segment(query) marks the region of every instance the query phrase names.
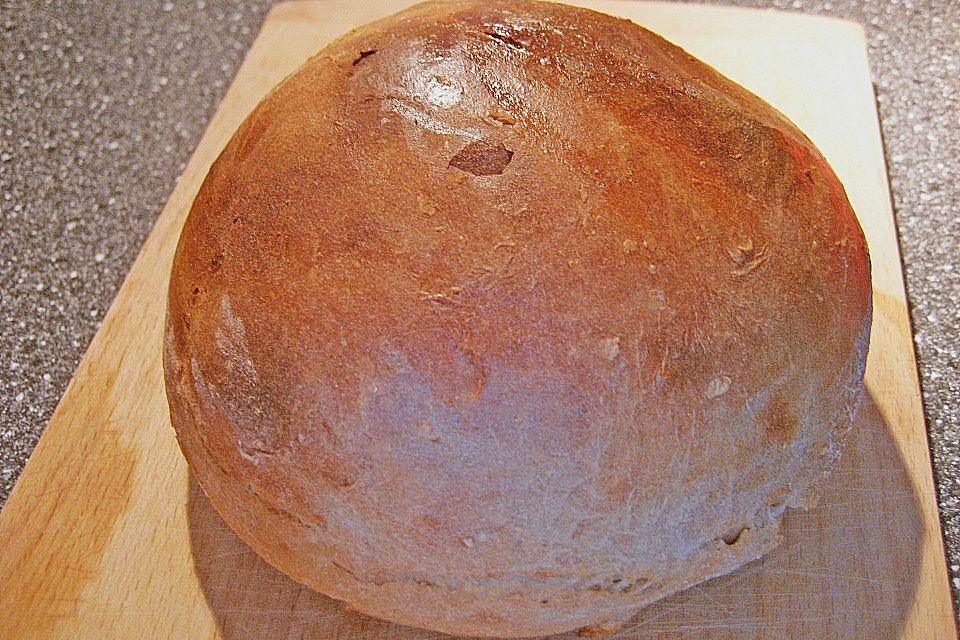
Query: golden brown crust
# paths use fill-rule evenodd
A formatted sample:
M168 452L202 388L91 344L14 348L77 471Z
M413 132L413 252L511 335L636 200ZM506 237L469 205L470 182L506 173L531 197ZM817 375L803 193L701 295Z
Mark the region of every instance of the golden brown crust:
M292 577L375 616L452 633L510 637L603 626L658 598L741 565L775 545L782 509L812 502L859 401L870 321L869 264L864 239L839 181L814 146L778 112L680 49L632 23L582 9L536 1L427 3L358 30L328 47L277 88L248 118L211 169L184 227L172 274L164 365L172 419L184 453L218 511L256 551Z

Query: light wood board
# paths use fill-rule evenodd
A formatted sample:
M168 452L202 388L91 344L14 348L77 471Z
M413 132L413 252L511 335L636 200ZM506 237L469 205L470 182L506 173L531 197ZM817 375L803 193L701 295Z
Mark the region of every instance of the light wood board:
M319 0L278 5L272 12L105 319L0 516L0 639L218 638L395 638L425 640L437 635L381 622L344 610L340 604L301 587L266 565L227 529L193 481L174 441L162 388L160 349L168 274L179 230L209 165L247 113L269 89L328 41L359 24L403 8L406 1L364 2ZM869 395L841 467L816 511L789 514L784 547L735 573L668 599L641 613L620 636L641 639L948 639L955 634L898 250L863 33L858 25L829 19L742 9L601 0L581 4L633 19L666 36L774 104L806 131L836 169L863 224L874 260L875 318L867 375Z

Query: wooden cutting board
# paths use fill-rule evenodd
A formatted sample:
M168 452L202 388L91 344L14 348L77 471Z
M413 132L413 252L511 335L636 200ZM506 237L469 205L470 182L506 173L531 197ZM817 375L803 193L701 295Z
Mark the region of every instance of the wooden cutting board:
M162 388L160 349L168 273L180 228L209 165L248 112L270 88L331 39L364 22L400 10L408 1L364 2L319 0L278 5L272 12L107 315L0 516L0 639L216 638L333 638L426 640L440 636L367 618L300 586L269 567L227 529L193 481L174 441ZM761 561L644 610L620 636L639 639L885 639L936 640L956 637L893 218L862 28L832 19L752 10L611 0L581 4L633 19L671 39L780 108L818 144L845 184L869 240L874 267L875 317L867 375L868 397L843 462L817 510L787 515L785 544Z

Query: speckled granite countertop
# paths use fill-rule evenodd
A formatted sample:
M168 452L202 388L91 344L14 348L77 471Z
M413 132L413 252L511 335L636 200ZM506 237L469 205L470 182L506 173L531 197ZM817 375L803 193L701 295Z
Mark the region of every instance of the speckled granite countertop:
M121 0L18 0L3 3L0 12L0 371L0 505L6 498L89 342L254 37L271 2L212 0L132 3ZM904 259L926 408L954 588L960 588L960 341L957 302L960 298L960 86L960 3L955 0L725 0L726 4L765 6L851 18L866 26Z

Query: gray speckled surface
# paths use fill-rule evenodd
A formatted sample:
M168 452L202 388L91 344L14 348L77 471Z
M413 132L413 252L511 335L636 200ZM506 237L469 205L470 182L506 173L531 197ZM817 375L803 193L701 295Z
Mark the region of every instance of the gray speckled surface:
M6 498L93 334L256 33L270 1L197 0L188 2L56 1L3 2L0 11L0 339L0 504ZM960 3L955 0L774 0L725 0L726 4L765 6L848 17L866 26L907 277L926 408L954 588L960 588L960 332L956 303L960 296L960 108Z

